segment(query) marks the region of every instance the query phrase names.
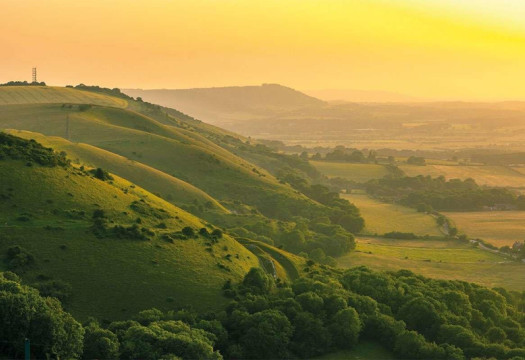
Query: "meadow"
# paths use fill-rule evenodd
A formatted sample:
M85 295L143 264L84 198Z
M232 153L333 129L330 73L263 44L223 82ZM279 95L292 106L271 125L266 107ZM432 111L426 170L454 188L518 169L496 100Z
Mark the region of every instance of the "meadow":
M469 244L454 241L434 240L397 240L359 237L357 241L356 251L337 259L339 267L348 268L364 265L376 270L395 271L402 269L408 269L418 274L432 278L473 282L490 287L503 287L510 290L525 291L525 273L523 269L523 264L511 261L500 255L476 248Z
M454 222L460 233L467 234L469 237L482 239L498 247L501 247L506 245L511 246L517 241L525 241L525 211L486 211L484 212L448 212L443 214Z
M317 168L320 172L329 177L339 177L361 183L367 182L369 180L383 177L389 174L388 170L385 166L376 164L369 164L351 163L337 162L315 161L309 161L313 166Z
M379 235L394 231L412 233L422 236L426 235L435 236L444 236L437 224L435 218L429 214L420 213L413 209L399 205L384 203L374 199L363 193L352 193L350 194L341 194L342 197L355 204L360 210L361 214L365 220L365 228L362 233L370 235Z

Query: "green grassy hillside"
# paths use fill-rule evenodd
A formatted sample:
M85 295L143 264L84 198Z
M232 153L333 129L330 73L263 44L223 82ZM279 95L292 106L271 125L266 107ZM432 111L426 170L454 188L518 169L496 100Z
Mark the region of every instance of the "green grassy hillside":
M17 161L3 155L0 164L0 224L1 232L0 253L3 259L0 266L5 270L16 270L27 283L37 286L47 286L53 281L65 282L71 286L71 296L65 302L67 309L80 318L91 315L103 318L124 318L145 308L154 307L166 309L188 306L203 310L216 308L227 301L221 295L221 287L228 278L237 281L252 267L258 265L258 258L226 234L216 242L204 235L182 239L180 230L188 226L197 231L203 227L213 228L192 215L121 178L103 181L92 176L90 172L71 166L41 166L23 156ZM19 246L34 257L34 261L25 265L15 264L7 257L9 248ZM96 210L103 210L102 226L93 218Z
M74 143L59 137L48 137L41 134L27 131L15 130L7 131L7 132L19 137L27 139L34 139L45 146L51 147L58 151L65 151L72 160L79 164L83 164L93 167L101 167L134 183L161 197L167 201L179 207L188 205L201 204L205 204L207 209L216 211L220 213L227 214L229 211L213 198L201 190L188 183L167 174L137 161L129 159L99 148L86 144L78 143Z
M86 143L139 162L190 183L220 201L237 200L256 207L263 213L269 216L286 216L290 207L297 211L305 213L319 206L287 185L280 184L273 176L212 142L194 131L168 126L136 112L115 108L94 106L83 111L76 107L64 107L60 104L44 105L13 105L2 107L0 114L0 128L35 131L49 136L60 136L75 142ZM286 202L287 206L278 206Z

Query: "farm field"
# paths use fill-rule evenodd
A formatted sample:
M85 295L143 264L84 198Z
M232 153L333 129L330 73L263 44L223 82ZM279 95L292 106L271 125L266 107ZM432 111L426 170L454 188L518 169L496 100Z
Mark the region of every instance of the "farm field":
M484 165L455 166L432 164L424 166L404 165L398 166L407 176L428 175L434 177L443 176L447 179L458 178L463 179L472 178L480 185L500 187L521 188L525 187L525 175L512 168L504 166L482 166Z
M414 209L398 205L384 203L371 198L365 194L341 194L342 197L353 203L359 208L362 215L365 220L365 228L362 233L371 235L382 234L394 231L405 232L409 232L422 236L426 235L439 236L443 235L438 226L434 217L423 213L419 213Z
M454 222L460 233L464 233L473 238L479 238L499 247L507 245L511 246L514 242L525 240L525 212L521 211L495 211L491 212L455 212L443 213Z
M344 256L337 259L339 267L348 268L364 265L376 270L395 271L402 269L408 269L418 274L432 278L467 281L490 287L504 287L510 290L525 291L525 264L514 262L509 262L505 257L472 247L470 244L462 244L457 242L433 240L397 240L360 237L357 241L357 251Z
M309 161L313 166L317 168L320 172L329 177L339 177L358 182L365 182L372 179L381 178L390 173L384 165L370 164L346 163L339 162Z

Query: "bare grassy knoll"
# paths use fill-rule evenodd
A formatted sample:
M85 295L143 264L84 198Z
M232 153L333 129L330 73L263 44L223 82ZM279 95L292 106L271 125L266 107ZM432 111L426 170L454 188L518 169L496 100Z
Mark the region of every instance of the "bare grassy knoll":
M490 212L486 212L450 212L444 214L455 223L460 233L465 233L470 237L482 239L498 247L507 245L512 246L513 242L525 240L525 211L494 211Z
M510 167L502 166L466 165L446 165L433 164L425 166L405 165L398 166L403 170L407 176L428 175L434 177L443 176L447 179L458 178L463 180L468 178L472 178L480 185L501 187L520 188L525 187L525 175Z
M376 164L369 164L349 163L337 162L315 161L309 161L313 166L317 168L320 172L329 177L339 177L358 182L365 182L369 180L381 178L390 173L385 166Z
M525 265L515 262L511 262L505 257L476 248L469 244L452 241L432 240L400 240L369 238L360 237L357 241L357 251L337 259L339 266L347 268L364 265L377 270L396 271L400 269L407 269L431 278L452 279L472 282L491 287L504 287L510 290L525 291Z
M379 234L383 234L394 231L412 233L422 236L424 235L439 236L443 235L439 228L434 217L426 214L417 212L415 209L393 204L387 204L371 198L365 194L342 194L341 196L353 203L360 209L361 214L365 220L365 229L363 233L372 235Z

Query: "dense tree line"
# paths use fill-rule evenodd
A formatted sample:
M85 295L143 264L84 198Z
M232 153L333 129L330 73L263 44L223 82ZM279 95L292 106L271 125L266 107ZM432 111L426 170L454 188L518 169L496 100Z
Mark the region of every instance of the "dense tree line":
M0 85L1 86L46 86L46 83L44 82L36 82L18 81L9 81L9 82L1 84Z
M415 177L385 177L381 179L370 180L365 186L368 193L382 200L398 202L404 205L420 209L424 211L438 210L463 211L470 211L483 210L485 207L499 209L515 208L521 210L525 210L525 196L516 194L510 190L503 188L490 188L478 186L473 179L462 180L458 179L447 180L442 176L435 178L420 175Z
M130 320L101 324L93 318L81 325L62 309L57 299L41 297L36 290L20 284L18 277L10 272L0 276L0 318L4 325L0 329L0 336L6 340L0 343L1 355L20 359L24 337L32 339L34 357L59 356L65 358L83 358L200 359L240 358L251 359L280 358L309 358L341 349L352 349L364 338L381 344L402 359L463 359L470 358L525 359L525 293L509 292L501 288L491 289L460 281L431 280L404 270L391 273L377 272L361 267L339 272L320 265L304 269L308 275L289 283L276 282L261 269L252 268L240 284L224 283L224 293L233 300L223 311L199 313L183 310L164 312L154 309L143 311Z

